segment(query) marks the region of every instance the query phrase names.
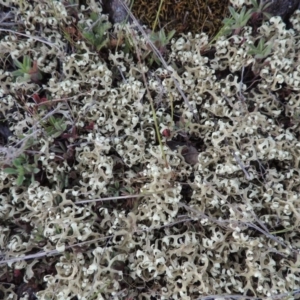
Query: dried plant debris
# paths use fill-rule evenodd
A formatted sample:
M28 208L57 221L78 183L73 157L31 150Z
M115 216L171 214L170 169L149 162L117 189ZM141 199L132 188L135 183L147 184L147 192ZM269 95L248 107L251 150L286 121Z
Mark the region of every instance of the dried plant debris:
M221 10L226 15L220 32L213 37L200 30L176 36L165 31L152 32L151 25L142 35L138 24L112 24L99 1L54 1L0 0L3 22L13 22L12 27L0 26L0 143L0 283L0 299L76 300L91 299L256 299L295 299L299 296L300 268L300 201L299 181L300 167L300 60L300 14L298 10L290 17L291 29L287 27L281 17L265 15L260 4L254 1L231 0L228 11L215 1L205 1L209 7ZM153 42L165 59L165 63L152 52L149 40ZM189 5L186 1L171 1L176 10ZM148 1L140 4L144 12L155 5ZM205 3L195 1L192 10ZM161 1L170 7L171 2Z

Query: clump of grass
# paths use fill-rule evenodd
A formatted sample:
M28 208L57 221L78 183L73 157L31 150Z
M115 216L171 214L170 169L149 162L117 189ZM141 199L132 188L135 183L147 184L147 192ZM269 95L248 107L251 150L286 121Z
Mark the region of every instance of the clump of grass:
M258 4L257 0L251 0L252 6L253 6L250 10L251 14L251 18L253 22L256 22L261 19L270 19L272 16L273 15L267 12L266 13L267 8L273 3L271 2L269 2L260 0Z
M101 16L100 16L96 13L91 13L90 18L93 22L90 26L85 22L81 24L79 24L79 31L80 29L82 35L93 48L97 51L99 51L108 44L109 40L109 38L107 32L111 27L112 26L110 22L109 22Z
M231 33L235 35L239 34L243 28L244 27L245 27L251 17L252 12L249 10L247 11L245 5L240 12L235 11L234 7L229 6L229 10L231 14L230 18L225 18L223 21L225 27L224 30L224 34L227 33L227 34Z
M150 39L156 47L160 53L164 54L166 52L166 48L169 44L171 40L176 32L175 30L170 31L168 34L166 34L164 28L163 28L157 32L152 31L150 35ZM151 52L150 64L151 66L154 60L157 64L161 64L160 60L157 58L155 54L154 54L151 49Z
M64 119L59 117L51 116L50 116L47 121L44 125L45 130L48 136L55 138L59 137L67 128L67 126Z
M42 74L38 68L37 61L32 61L29 56L24 55L22 63L21 62L17 60L13 60L15 65L18 69L12 72L12 75L16 78L21 78L21 81L27 82L30 81L34 82L38 82L43 78Z
M12 162L12 167L8 167L3 170L7 174L15 175L17 176L16 185L21 186L24 182L29 180L29 181L33 182L34 180L34 175L40 172L40 170L37 166L37 156L34 156L34 162L30 163L29 161L29 157L25 154L21 154L19 157L15 158Z
M272 51L272 46L271 44L267 45L264 38L261 38L256 46L252 44L248 44L249 48L248 54L253 55L254 55L254 58L259 59L263 59L270 55Z

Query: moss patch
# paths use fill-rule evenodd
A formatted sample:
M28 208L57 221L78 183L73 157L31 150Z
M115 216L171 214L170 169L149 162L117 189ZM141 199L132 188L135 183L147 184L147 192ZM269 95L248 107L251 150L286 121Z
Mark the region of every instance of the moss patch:
M175 29L177 33L185 33L190 32L195 33L205 31L209 36L213 36L222 26L222 21L228 11L227 6L228 8L229 1L209 0L181 0L177 1L171 0L163 0L160 11L159 8L161 1L159 0L151 1L139 0L135 0L132 9L135 16L143 23L147 25L152 29L158 12L159 10L159 22L160 28L166 27L167 31Z

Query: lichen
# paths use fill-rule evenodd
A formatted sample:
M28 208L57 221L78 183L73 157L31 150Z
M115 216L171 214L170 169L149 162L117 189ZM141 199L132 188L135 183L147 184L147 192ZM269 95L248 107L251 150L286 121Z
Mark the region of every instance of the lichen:
M172 299L225 298L229 295L241 299L256 298L271 299L297 295L299 283L299 159L300 155L299 128L299 13L295 13L291 19L292 29L288 29L279 17L273 17L254 30L249 24L239 32L219 36L214 40L205 32L185 33L173 39L163 54L169 66L149 62L149 43L133 24L117 24L106 33L109 37L106 45L98 50L81 35L79 24L91 25L91 12L99 14L99 20L106 20L100 3L91 0L74 11L70 3L33 3L29 1L2 1L2 9L13 8L14 22L21 22L11 31L1 31L0 49L4 58L0 64L1 122L6 121L11 132L7 144L1 145L0 196L0 244L2 256L0 295L6 299L30 298L47 299ZM13 76L15 69L13 60L23 61L24 55L32 58L43 77L40 81L23 81ZM28 165L17 168L25 177L19 185L12 163L22 154L26 155ZM255 52L270 46L271 50L259 55ZM28 174L28 166L39 171L35 174ZM236 7L245 1L230 1ZM116 45L111 42L111 38L122 41ZM155 131L155 120L159 125Z

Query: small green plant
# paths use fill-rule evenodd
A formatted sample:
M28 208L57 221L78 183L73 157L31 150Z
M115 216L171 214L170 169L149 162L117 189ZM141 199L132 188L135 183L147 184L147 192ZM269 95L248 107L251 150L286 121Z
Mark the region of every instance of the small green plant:
M251 1L253 8L250 9L251 14L252 14L251 18L253 19L254 17L254 20L258 18L264 17L268 19L272 17L272 14L266 12L266 9L273 3L271 2L259 1L259 3L258 4L257 0L251 0Z
M32 233L33 240L35 244L40 245L44 245L42 244L46 243L46 239L43 233L44 229L41 225L37 225L39 226L35 227Z
M160 31L156 32L152 32L150 35L150 39L154 44L160 52L164 52L167 46L173 37L176 32L175 30L170 31L166 36L166 34L164 29L163 27Z
M108 188L108 192L114 197L126 195L135 193L134 192L134 190L130 187L124 186L120 186L120 183L118 182L114 182L113 185Z
M33 63L30 57L25 55L23 58L23 62L22 63L17 60L13 60L14 63L18 70L12 72L12 75L16 78L21 77L21 81L27 82L30 81L37 82L42 79L42 75L40 71L38 70L37 63L35 60Z
M8 174L17 175L17 186L21 186L26 179L27 178L31 175L31 182L35 181L34 180L34 174L36 174L41 170L35 166L37 166L37 158L35 155L34 159L34 163L30 165L29 161L28 156L24 154L23 154L16 158L12 161L13 167L6 168L5 167L4 172Z
M272 50L272 45L267 45L264 38L261 38L256 46L252 44L248 44L248 46L250 49L247 54L254 55L254 58L259 59L263 59L270 55Z
M166 52L166 47L170 42L176 32L175 30L170 31L167 35L163 27L160 31L156 32L152 32L150 35L150 39L162 55L163 54ZM149 63L151 66L154 60L157 64L160 64L160 62L156 55L151 51L147 53L146 53L145 57L152 53Z
M110 23L105 19L104 19L96 13L91 13L90 18L93 22L93 24L89 26L85 23L79 25L79 28L83 37L87 40L90 45L95 48L95 50L99 51L108 44L109 40L109 38L107 32L111 27L111 23Z
M255 32L258 27L264 19L268 19L273 16L265 10L271 5L271 1L267 3L262 1L257 2L257 0L251 0L252 5L253 7L246 11L246 7L243 7L240 13L236 12L233 7L229 6L229 10L231 14L230 18L225 18L222 22L224 25L216 35L209 43L211 45L215 41L221 36L226 36L230 34L239 34L243 27L249 22L251 26L253 26Z
M55 138L59 137L67 128L67 126L64 119L62 118L51 116L50 116L46 124L44 124L44 127L47 134L52 137Z
M272 3L270 0L270 2L262 1L257 2L257 0L251 0L252 4L253 7L250 9L251 15L250 23L253 27L253 31L256 32L257 32L258 27L261 26L262 22L266 19L270 19L272 16L272 14L271 14L266 11L267 9Z
M242 29L248 22L251 17L252 13L251 10L246 11L245 5L239 13L235 11L233 7L229 6L229 10L231 14L231 18L224 18L223 23L225 28L224 29L227 34L233 31L233 34L239 34Z

